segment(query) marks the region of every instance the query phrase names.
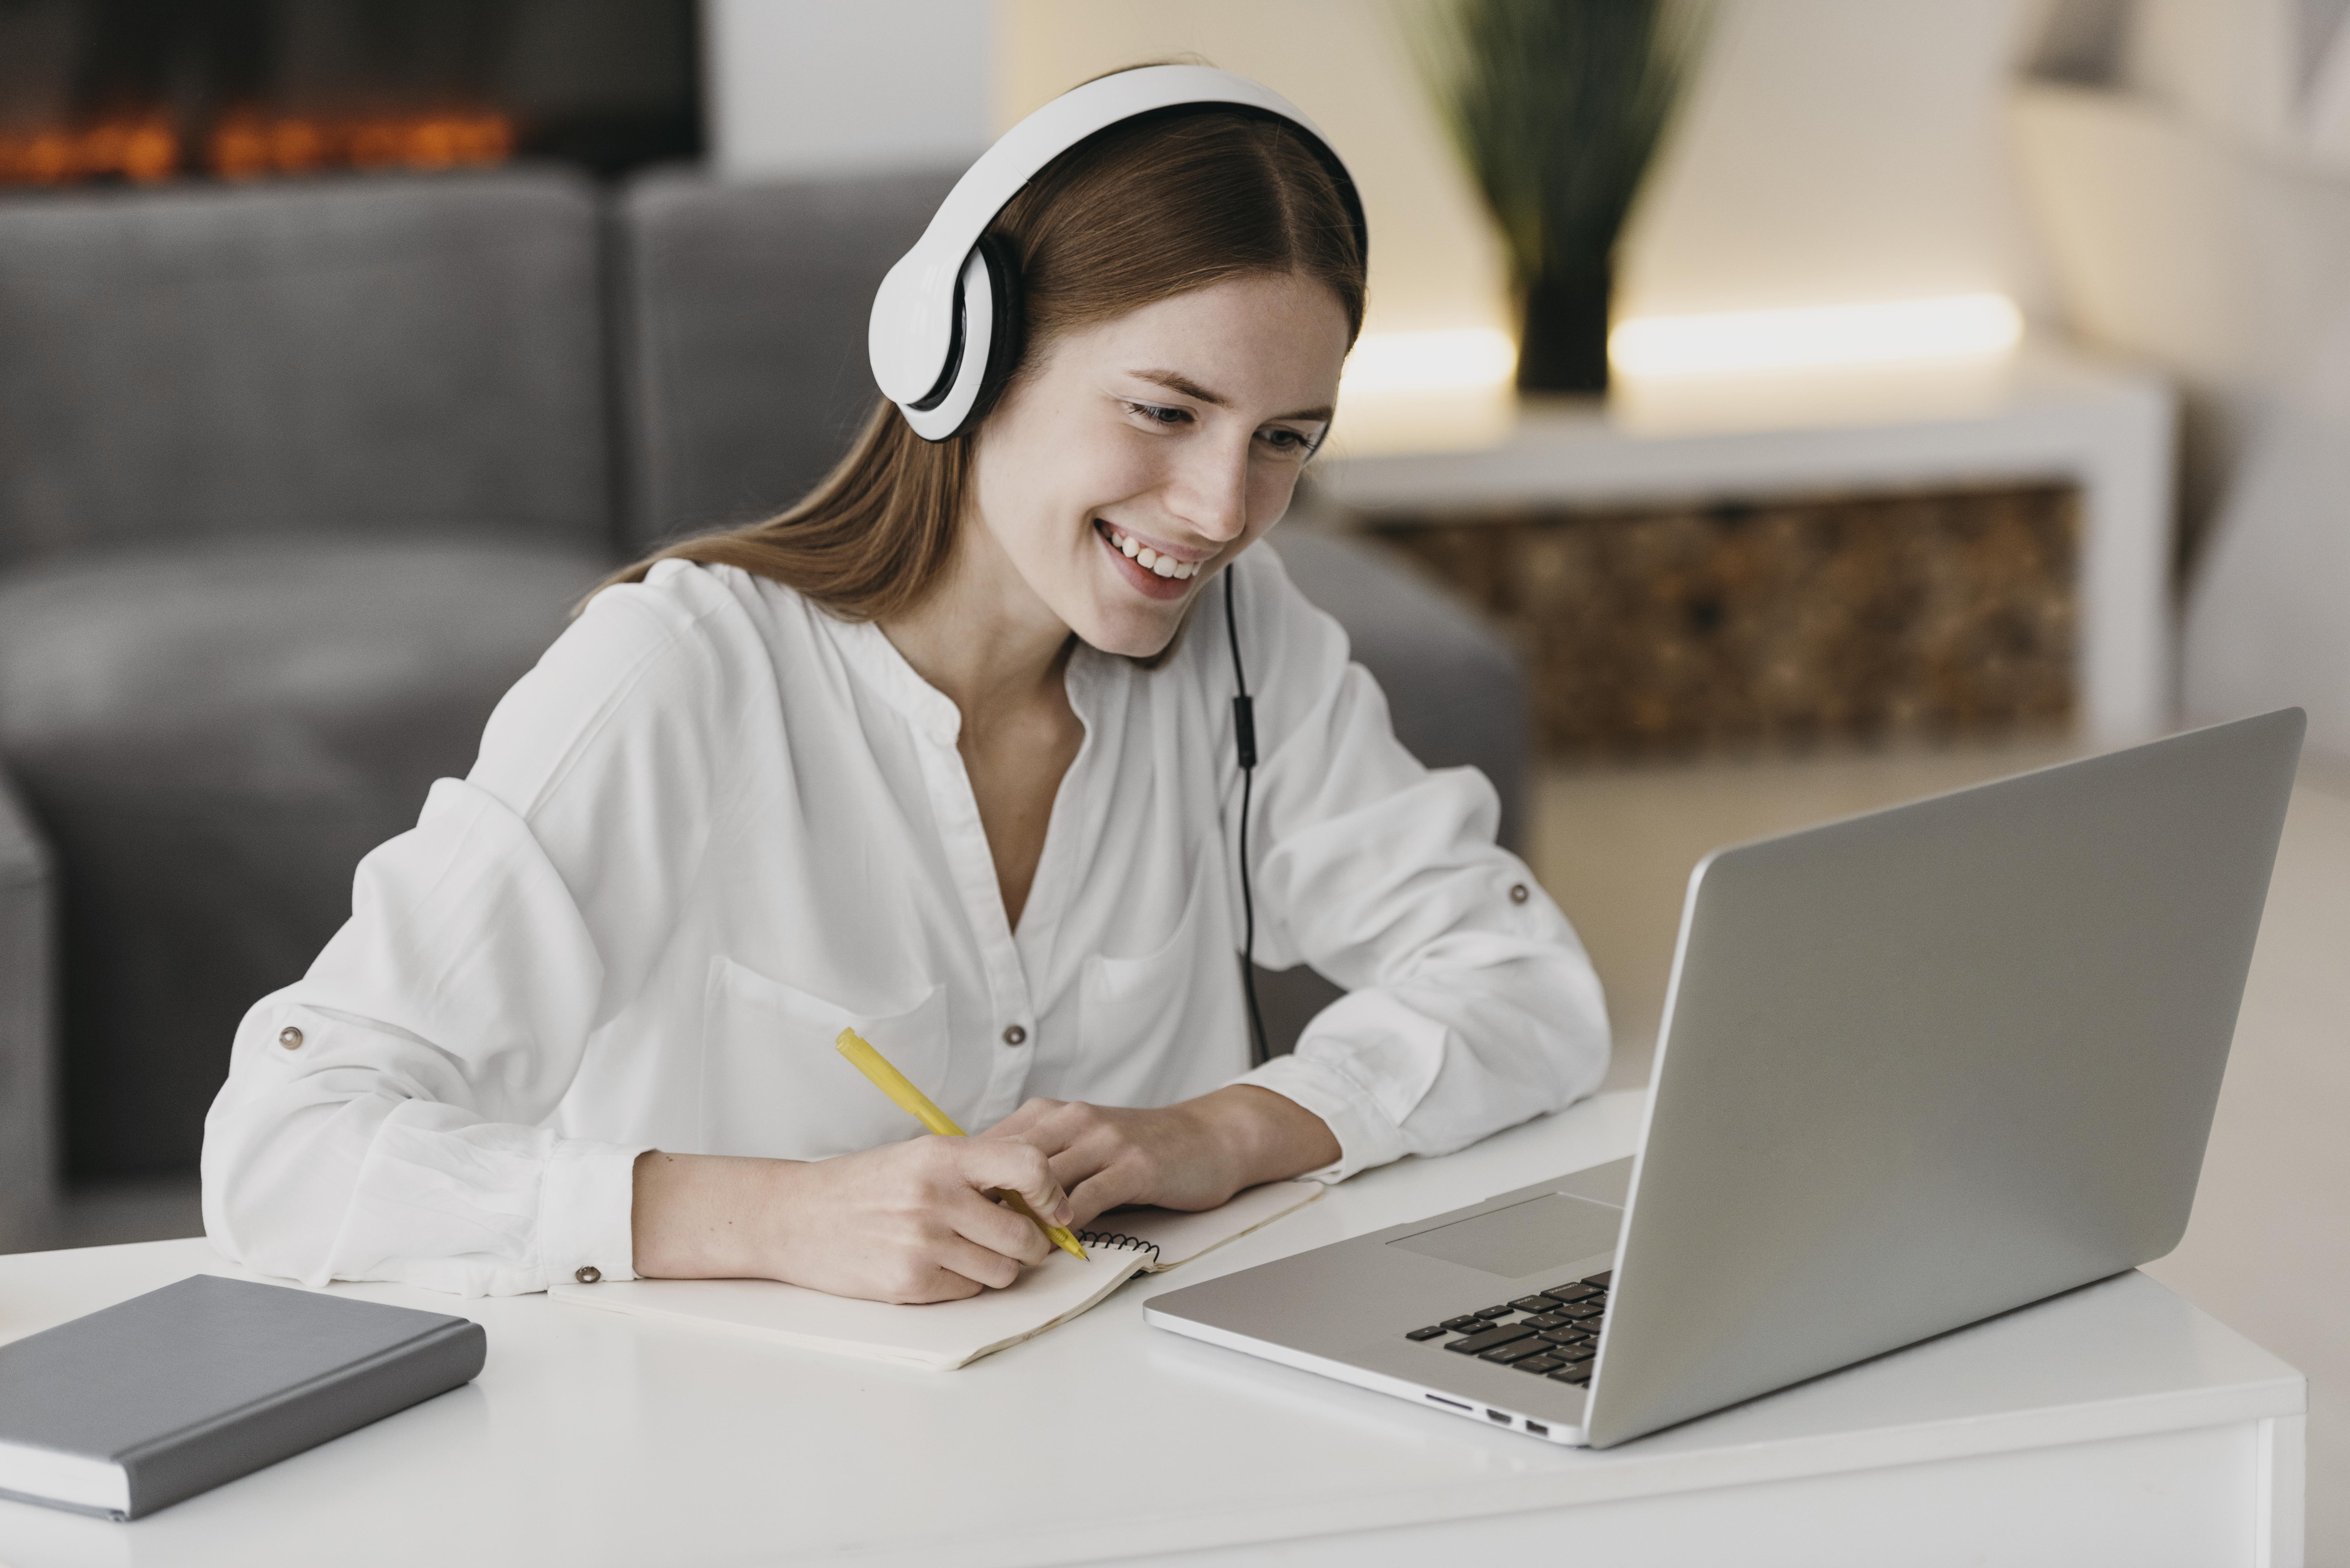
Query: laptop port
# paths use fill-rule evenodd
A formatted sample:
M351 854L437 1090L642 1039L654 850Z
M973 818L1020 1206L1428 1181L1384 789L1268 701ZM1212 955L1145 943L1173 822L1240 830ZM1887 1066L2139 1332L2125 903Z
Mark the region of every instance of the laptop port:
M1508 1426L1513 1425L1513 1417L1507 1414L1489 1408L1484 1412L1489 1419L1498 1424Z
M1473 1407L1463 1403L1441 1397L1431 1393L1425 1396L1430 1402L1469 1413Z
M1545 1425L1530 1419L1524 1422L1524 1430L1531 1435L1547 1438L1551 1429Z

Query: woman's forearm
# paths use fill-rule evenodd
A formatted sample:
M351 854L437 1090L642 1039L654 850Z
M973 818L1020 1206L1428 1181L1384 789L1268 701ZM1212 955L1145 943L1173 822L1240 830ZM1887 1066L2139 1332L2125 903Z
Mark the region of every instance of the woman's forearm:
M1335 1163L1340 1157L1341 1147L1326 1124L1317 1116L1281 1094L1252 1085L1232 1085L1186 1104L1184 1107L1207 1123L1230 1160L1230 1193L1268 1181L1286 1179Z
M993 1200L991 1193L1014 1190L1053 1223L1066 1223L1072 1211L1042 1152L1024 1144L933 1136L814 1162L648 1152L634 1166L631 1220L635 1272L650 1277L744 1277L774 1279L841 1294L902 1303L954 1299L1014 1282L1023 1264L1040 1261L1049 1245L1034 1222Z
M750 1266L768 1229L758 1219L760 1209L786 1196L791 1173L779 1168L799 1162L670 1153L654 1149L640 1156L634 1166L631 1220L635 1272L642 1276L678 1278L737 1277L760 1272Z

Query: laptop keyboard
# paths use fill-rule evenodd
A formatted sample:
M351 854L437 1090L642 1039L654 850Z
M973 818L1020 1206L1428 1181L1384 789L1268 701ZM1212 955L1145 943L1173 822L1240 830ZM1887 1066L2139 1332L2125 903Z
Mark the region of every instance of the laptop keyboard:
M1416 1342L1442 1343L1442 1348L1579 1386L1588 1383L1607 1305L1611 1271L1552 1286L1535 1293L1409 1331L1404 1337Z

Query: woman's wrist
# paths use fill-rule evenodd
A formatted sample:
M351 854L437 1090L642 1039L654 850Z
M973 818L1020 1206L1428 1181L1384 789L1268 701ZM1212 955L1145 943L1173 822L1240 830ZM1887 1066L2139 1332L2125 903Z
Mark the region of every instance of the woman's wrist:
M1253 1085L1231 1085L1189 1103L1187 1107L1201 1118L1226 1166L1231 1194L1272 1180L1284 1179L1335 1163L1342 1153L1336 1137L1319 1116L1279 1093Z

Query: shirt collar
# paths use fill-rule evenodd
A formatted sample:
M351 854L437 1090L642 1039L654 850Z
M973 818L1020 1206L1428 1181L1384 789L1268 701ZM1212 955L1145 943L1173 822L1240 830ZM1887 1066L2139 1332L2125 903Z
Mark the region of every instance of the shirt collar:
M920 732L937 745L952 748L959 739L962 715L954 701L922 678L875 622L841 621L827 616L835 639L852 666ZM1097 693L1129 671L1126 659L1102 653L1078 639L1066 670L1065 683L1074 711L1089 732L1095 725Z
M876 623L832 620L833 637L852 666L920 732L938 746L952 748L959 737L962 715L953 701L923 680Z

